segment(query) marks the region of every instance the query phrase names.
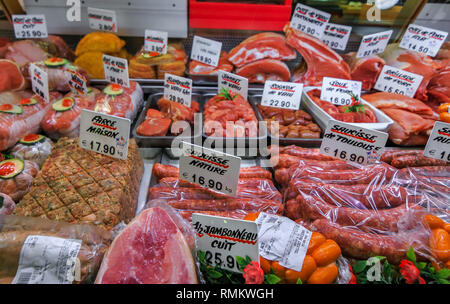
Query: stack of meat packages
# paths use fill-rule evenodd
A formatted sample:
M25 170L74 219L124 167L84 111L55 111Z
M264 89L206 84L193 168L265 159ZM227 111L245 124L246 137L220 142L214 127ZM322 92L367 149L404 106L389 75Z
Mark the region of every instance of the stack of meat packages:
M417 154L398 150L386 152L382 159L400 167L417 165L423 167L415 167L400 170L384 162L379 162L362 166L354 166L341 160L321 154L318 149L307 149L294 146L279 147L271 145L271 161L275 168L275 179L282 187L285 205L285 216L295 220L337 242L345 256L360 259L366 259L372 256L386 256L391 263L399 263L411 246L419 256L433 259L428 246L428 229L420 222L424 214L432 213L445 219L449 217L448 191L449 165ZM446 179L447 189L437 186ZM396 159L403 156L407 159Z
M239 178L236 197L232 197L179 179L179 169L173 166L156 163L153 168L153 176L156 177L158 184L149 189L149 201L163 199L172 207L176 209L182 217L190 221L193 213L199 213L240 219L244 219L247 214L258 212L265 212L273 214L283 214L283 210L282 197L272 182L272 175L269 171L257 166L253 167L241 168Z

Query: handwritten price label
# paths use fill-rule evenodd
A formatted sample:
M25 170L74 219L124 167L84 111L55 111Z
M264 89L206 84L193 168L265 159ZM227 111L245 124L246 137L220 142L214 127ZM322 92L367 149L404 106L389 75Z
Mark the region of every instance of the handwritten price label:
M145 51L150 52L156 52L160 54L165 54L167 53L168 43L168 33L166 32L150 30L145 30L145 36L144 47Z
M190 79L166 73L165 72L164 93L164 98L169 100L183 104L188 107L191 107L192 87L192 80Z
M315 37L321 39L325 29L325 27L329 20L331 16L331 14L313 8L302 4L298 3L293 14L291 19L290 26L305 33Z
M48 75L45 71L34 64L31 63L29 67L29 72L31 76L32 87L32 91L48 102L50 101L49 89L48 82Z
M322 86L321 95L320 99L327 101L337 105L349 105L353 102L352 98L356 97L358 101L360 98L362 83L359 81L353 81L344 79L340 79L328 77L324 77L322 82Z
M103 9L88 7L88 16L89 26L91 29L103 31L116 32L118 31L118 29L115 11Z
M244 77L231 73L220 70L218 72L218 93L221 93L222 89L225 89L226 91L231 90L231 91L239 94L245 98L243 99L247 99L248 93L248 79Z
M392 30L388 30L390 31L381 32L364 36L363 37L357 53L357 58L368 57L380 53L382 53L385 49L393 32Z
M438 121L435 124L430 135L426 146L424 150L424 156L430 157L448 162L450 162L450 124L448 123Z
M425 54L432 57L436 56L436 55L448 36L448 32L441 31L430 28L417 25L413 24L410 24L407 29L401 41L399 46L406 49L417 52Z
M303 84L297 83L274 81L266 81L265 84L262 98L261 105L266 106L281 108L296 110L298 110L300 106L302 90L303 90Z
M115 83L125 87L130 87L129 80L128 68L128 64L126 59L116 57L103 54L103 62L105 77L106 80L112 83Z
M191 54L191 59L216 67L217 67L219 62L222 45L222 43L220 42L201 37L197 36L194 36L193 44Z
M12 19L14 27L15 36L17 39L40 38L47 38L48 36L46 20L44 15L12 15Z
M352 26L346 26L332 23L328 23L325 28L324 34L322 37L322 41L330 47L334 49L341 50L345 50L352 30Z
M423 79L423 76L405 71L391 66L384 65L375 85L374 88L380 91L399 94L411 97L415 97L414 96L420 84Z

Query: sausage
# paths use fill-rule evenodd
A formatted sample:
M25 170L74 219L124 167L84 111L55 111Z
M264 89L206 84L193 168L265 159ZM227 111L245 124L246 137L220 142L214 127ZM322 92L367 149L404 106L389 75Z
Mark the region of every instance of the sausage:
M177 167L169 165L164 165L160 163L155 163L152 170L152 175L156 176L158 180L165 177L178 177L179 175L179 171Z
M191 210L218 211L223 211L244 210L250 212L264 212L282 214L283 212L283 205L279 202L271 200L259 199L226 199L222 200L168 200L167 204L176 209Z
M271 179L255 178L238 178L238 187L255 188L265 190L277 191L277 190L273 183ZM201 188L201 186L175 177L166 177L159 180L159 184L162 186L177 188L175 187Z
M385 162L389 164L396 158L401 156L408 155L412 156L417 155L423 155L423 151L421 150L388 150L383 153L380 158L380 161Z
M412 167L433 166L446 166L447 164L445 161L439 160L432 158L427 157L423 155L401 155L403 156L396 157L392 160L391 165L397 168L401 169L407 167Z
M345 207L339 207L328 204L321 199L300 195L295 199L299 205L298 207L303 217L313 220L324 218L331 220L345 226L355 226L360 229L367 232L380 231L387 231L398 232L398 221L404 216L411 214L413 219L408 218L408 224L410 221L414 222L419 219L419 215L424 214L426 211L420 212L422 208L416 205L407 207L404 204L395 208L375 211L373 210L363 210Z
M297 146L293 145L282 147L281 147L273 145L268 147L268 149L271 155L283 154L287 154L293 156L295 156L307 159L320 160L324 161L337 160L336 158L322 154L321 154L319 149L302 148Z
M394 185L388 185L384 184L380 185L368 184L348 185L313 183L299 183L298 180L293 180L289 185L286 195L286 199L293 199L299 194L305 194L320 198L326 202L333 205L362 209L371 209L376 210L381 209L392 208L407 203L414 203L419 200L415 195L409 195L405 187Z
M320 167L326 169L335 169L339 170L344 169L351 169L355 168L355 167L341 160L324 161L307 159L299 157L286 154L273 155L270 160L273 167L278 168L288 168L294 166L306 165L309 166L315 166Z
M428 177L433 176L450 177L450 166L425 166L421 167L414 167L401 169L400 172L404 175L408 176L408 177L412 175L413 176L424 175Z
M258 166L251 166L253 167L248 167L240 168L239 177L240 178L257 178L272 179L272 175L270 171L264 169Z
M336 241L341 248L343 255L357 259L364 260L374 256L385 256L390 263L397 264L405 257L407 252L412 245L415 249L416 253L422 251L419 249L426 247L423 237L419 238L416 232L411 232L402 237L396 234L392 235L380 235L367 233L348 227L343 227L337 223L333 223L325 219L319 219L314 221L312 225L316 231L321 233L327 238Z

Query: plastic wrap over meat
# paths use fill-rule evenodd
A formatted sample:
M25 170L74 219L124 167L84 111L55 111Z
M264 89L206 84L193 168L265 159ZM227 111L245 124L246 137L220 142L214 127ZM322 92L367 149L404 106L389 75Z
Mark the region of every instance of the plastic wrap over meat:
M68 110L64 109L64 111L56 110L52 106L46 113L41 123L41 126L48 136L55 140L61 137L68 137L73 138L79 136L79 131L81 119L81 113L84 108L92 111L96 97L100 95L100 91L95 88L88 88L89 91L87 95L83 96L71 92L65 95L63 98L68 98L73 104Z
M21 198L27 193L31 186L33 179L37 174L39 170L39 168L37 164L31 161L27 161L23 161L24 165L23 170L18 174L13 177L5 179L3 178L0 179L0 192L8 195L16 202L20 201Z
M270 172L260 167L256 167L242 168L238 182L237 193L236 197L231 196L217 192L183 180L178 179L178 168L168 165L156 164L153 168L153 175L157 177L159 184L149 189L149 200L162 199L166 200L169 205L177 210L186 219L190 221L193 213L200 213L242 219L249 213L255 213L261 211L274 214L283 214L282 197L272 182Z
M0 257L0 284L7 284L11 283L16 275L17 270L22 248L27 238L31 236L48 237L54 237L72 240L81 240L81 245L77 257L79 260L79 272L75 269L75 273L73 283L91 283L95 278L104 254L112 240L112 234L104 230L91 225L71 224L39 218L8 215L0 215ZM47 261L47 265L54 265L61 262L58 257ZM28 265L33 265L33 255L27 257L26 261ZM42 264L38 264L34 267L42 267ZM64 264L69 261L63 261Z
M409 248L413 247L420 258L434 261L430 249L428 238L431 231L421 223L423 216L432 213L446 220L450 217L449 190L450 166L429 165L420 155L412 153L398 156L416 156L418 160L410 160L396 166L403 167L422 163L422 167L409 167L398 169L388 164L381 162L364 166L353 166L337 160L312 160L310 156L320 152L305 153L302 148L292 146L282 148L272 156L275 167L275 179L282 185L285 204L285 215L292 219L303 221L313 229L336 241L342 249L344 256L359 259L366 259L372 256L386 256L391 263L398 263L404 258ZM391 154L386 154L381 158L395 165L395 157ZM271 147L271 151L276 151L275 147Z
M11 155L15 157L20 159L35 162L41 168L44 162L50 154L53 146L52 140L41 135L31 134L24 137L24 139L33 138L38 139L32 143L22 143L20 142L14 146L11 150Z
M14 209L15 205L14 201L7 195L3 193L0 193L0 215L8 215L12 214Z

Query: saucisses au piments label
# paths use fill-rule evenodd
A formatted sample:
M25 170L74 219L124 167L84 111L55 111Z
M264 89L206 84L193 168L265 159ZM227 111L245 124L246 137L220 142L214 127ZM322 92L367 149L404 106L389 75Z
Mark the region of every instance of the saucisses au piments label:
M239 94L245 98L243 99L247 99L248 95L248 79L244 77L231 73L220 70L218 72L218 93L221 93L224 88L227 91L231 90L231 91Z
M386 92L399 94L411 97L415 97L414 96L419 86L423 79L423 76L402 70L388 65L384 65L381 71L374 87L377 90Z
M391 29L387 31L381 32L364 36L363 37L360 44L356 57L359 58L364 57L368 57L380 53L382 53L385 49L393 32Z
M221 51L222 46L222 42L220 42L202 37L198 36L194 36L192 48L191 53L191 59L216 67L217 67L219 62Z
M232 196L236 196L237 187L241 162L241 158L239 157L185 142L181 142L181 153L179 161L179 178L206 188Z
M434 125L430 136L424 150L424 156L429 157L448 162L450 162L450 123L448 123L437 121Z
M48 82L48 73L34 64L32 62L29 67L29 72L31 76L32 87L32 91L48 102L50 101L49 87Z
M12 15L11 17L13 24L16 39L44 38L48 37L47 25L45 15Z
M208 215L197 213L192 214L192 225L196 232L195 239L195 245L196 251L201 250L205 255L205 260L209 265L214 266L237 273L242 273L236 260L237 256L245 258L248 256L252 261L259 261L258 244L258 228L256 222Z
M118 31L118 28L116 16L116 12L112 10L101 9L97 8L87 7L89 26L91 29L103 31L116 32Z
M322 37L322 41L330 47L334 49L341 50L345 50L352 30L352 26L339 25L341 24L328 23L325 28L324 33Z
M324 100L337 105L350 105L360 99L362 83L359 81L354 81L350 80L327 77L323 77L321 93L320 99Z
M130 87L129 78L128 67L128 63L126 59L121 58L107 55L103 54L103 63L105 78L108 82L115 83L125 87Z
M329 13L298 3L293 14L291 19L290 26L305 33L320 39L322 38L325 28L331 16Z
M262 98L261 105L265 106L288 109L297 110L300 108L301 98L303 88L303 84L298 83L275 81L266 81L265 84Z
M144 50L148 52L156 52L160 54L165 54L167 53L168 45L168 34L167 32L151 30L145 30L144 46Z
M374 162L380 158L386 144L388 137L387 133L355 126L350 124L334 120L330 120L324 133L323 140L320 149L320 153L353 163L360 165L365 165Z
M81 115L79 146L82 148L113 157L125 160L127 159L129 140L131 122L129 119L105 114L83 109Z
M437 54L443 43L445 42L448 35L448 32L441 31L426 27L413 24L410 24L407 29L400 43L399 47L427 55L433 57Z
M164 93L164 98L172 101L180 103L188 107L191 107L192 91L192 80L184 77L173 75L165 72Z

